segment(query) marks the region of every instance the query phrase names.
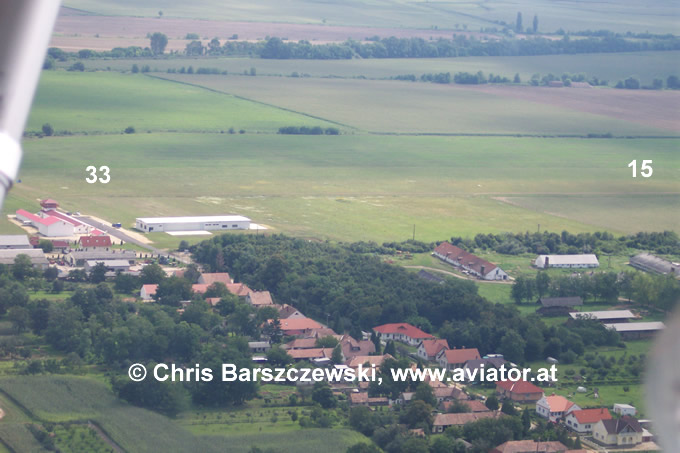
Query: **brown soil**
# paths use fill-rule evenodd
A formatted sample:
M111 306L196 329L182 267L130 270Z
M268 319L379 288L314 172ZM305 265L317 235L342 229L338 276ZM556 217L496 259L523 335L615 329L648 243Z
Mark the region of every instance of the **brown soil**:
M484 85L470 88L487 93L547 104L557 107L606 116L624 120L643 125L676 132L680 131L680 92L672 91L633 90L598 88L572 88L568 87L556 88L520 86L521 87Z
M167 35L169 39L168 49L172 49L174 45L173 40L182 40L181 49L185 44L184 37L189 33L197 33L202 38L211 39L217 37L223 42L236 33L239 40L260 40L268 36L282 37L292 41L304 40L324 42L340 42L348 39L363 40L369 36L391 37L419 37L424 39L451 38L453 30L445 30L355 27L345 26L332 26L309 24L265 23L214 21L190 19L108 16L79 15L63 7L54 29L55 39L60 36L70 38L69 45L80 49L89 48L116 47L102 44L110 39L134 38L144 40L144 45L148 46L147 33L161 32ZM481 37L480 33L455 31L456 35L463 35ZM81 48L78 43L80 39L83 43ZM53 40L52 46L58 41Z

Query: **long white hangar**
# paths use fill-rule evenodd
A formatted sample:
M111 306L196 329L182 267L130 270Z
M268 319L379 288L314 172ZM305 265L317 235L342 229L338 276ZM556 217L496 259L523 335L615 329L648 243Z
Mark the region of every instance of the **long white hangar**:
M224 215L220 216L198 216L176 217L160 217L136 218L136 228L144 232L194 231L211 230L246 230L250 228L251 219L243 216L235 215Z

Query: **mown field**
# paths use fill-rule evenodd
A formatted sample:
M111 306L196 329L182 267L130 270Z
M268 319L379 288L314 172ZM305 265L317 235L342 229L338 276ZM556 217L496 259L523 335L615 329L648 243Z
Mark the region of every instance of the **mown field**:
M616 232L633 232L650 227L648 219L626 210L639 207L635 197L648 196L647 213L654 218L654 230L676 229L675 217L659 194L677 193L677 140L609 140L409 136L405 137L353 135L330 136L233 135L225 134L154 134L60 137L27 140L20 184L14 188L4 212L50 195L68 208L131 224L137 216L238 213L281 232L304 236L348 240L397 240L411 238L414 223L419 240L438 240L456 235L471 236L479 232L534 231L538 223L545 230L578 232L606 229ZM506 196L549 197L577 193L584 209L589 209L589 198L618 193L619 208L597 223L583 217L580 222L572 221L573 212L559 217L551 204L543 210L526 209L496 198ZM653 178L632 180L626 165L643 150L645 158L654 159L655 171ZM86 184L85 165L110 165L112 178L109 184Z
M318 2L303 0L281 3L274 0L257 0L245 3L234 0L225 1L207 0L186 3L175 0L167 2L154 1L141 4L128 0L112 3L101 0L68 0L64 5L104 15L158 16L158 11L162 10L165 17L182 17L206 19L245 20L256 22L279 22L352 25L373 27L440 28L452 28L456 24L464 24L471 28L494 26L497 20L513 24L518 11L524 12L524 25L530 25L534 14L539 15L539 30L553 32L560 28L567 30L606 29L622 32L655 30L659 32L677 32L678 5L667 0L658 0L641 4L632 0L626 0L615 3L588 4L586 14L580 2L555 4L546 0L525 0L512 4L496 0L486 1L482 3L466 2L389 0L385 1L365 0L342 4Z
M616 136L659 135L677 135L678 125L676 120L674 130L667 127L656 127L650 123L658 114L661 121L667 119L663 108L644 110L639 116L631 115L621 118L604 111L591 111L587 100L596 94L604 104L614 105L626 100L629 94L610 89L559 89L526 87L518 94L511 88L507 91L481 89L464 85L345 79L266 78L239 76L162 74L158 77L201 86L333 121L365 131L388 133L431 133L563 135L612 134ZM635 95L649 98L637 102L645 106L678 102L680 94L673 92L664 93L640 92ZM575 105L569 101L584 98L584 103ZM541 96L550 96L550 101L541 102Z
M314 77L329 77L383 79L411 73L419 77L424 73L455 72L472 72L482 71L487 75L491 73L511 78L517 73L525 83L536 73L544 75L551 73L560 76L565 73L574 74L584 73L588 76L608 80L612 86L619 80L631 76L637 76L643 84L651 84L654 78L666 79L669 75L680 74L680 51L665 52L616 53L596 54L505 57L477 57L422 59L360 59L323 61L319 60L280 60L241 58L199 58L145 59L101 59L83 61L87 69L123 71L130 71L133 64L148 65L152 71L165 72L169 69L211 67L233 74L240 74L255 67L257 75L289 76L294 73ZM73 61L56 62L57 67L68 68Z
M254 444L262 448L276 446L278 450L286 452L299 451L300 446L307 447L311 451L323 450L332 453L342 453L352 444L367 439L360 434L346 429L319 429L301 430L299 426L272 433L253 430L243 430L234 436L230 431L211 430L209 435L196 435L184 428L180 424L154 412L134 407L115 398L106 385L88 378L64 376L23 376L0 379L0 390L9 395L34 416L42 421L63 422L91 420L97 423L105 433L126 451L145 452L170 451L198 451L209 452L230 451L246 453ZM30 440L22 429L0 423L0 438L26 445Z

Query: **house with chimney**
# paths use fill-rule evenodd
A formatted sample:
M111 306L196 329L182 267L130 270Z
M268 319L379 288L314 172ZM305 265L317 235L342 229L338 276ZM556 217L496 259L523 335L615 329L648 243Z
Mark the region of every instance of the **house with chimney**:
M496 265L447 242L443 242L435 248L433 255L443 261L461 269L465 272L484 280L508 280L508 274Z

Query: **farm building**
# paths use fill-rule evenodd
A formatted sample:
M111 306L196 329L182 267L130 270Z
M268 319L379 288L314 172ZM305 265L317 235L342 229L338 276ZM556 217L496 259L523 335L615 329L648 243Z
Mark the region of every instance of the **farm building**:
M634 323L623 323L603 324L608 328L616 330L624 340L649 338L659 331L665 328L664 322L636 322Z
M539 299L539 303L543 306L536 311L543 315L566 315L574 306L583 306L583 301L581 297L557 297L549 298L545 297Z
M32 248L28 238L26 235L0 235L0 249L28 249Z
M570 313L570 317L575 320L580 318L589 319L595 319L603 323L624 323L631 319L635 318L635 315L629 310L610 310L606 311L578 312Z
M613 407L613 411L617 414L623 416L627 415L630 416L635 416L636 414L636 408L633 406L628 404L620 403L615 403Z
M119 270L123 272L129 270L130 264L128 260L116 259L118 260L86 260L84 267L85 271L91 272L94 267L101 263L105 265L108 270L118 271Z
M84 236L80 237L79 242L80 247L85 248L95 248L99 247L108 248L112 246L111 237L107 235L100 235L96 236Z
M225 215L221 216L204 216L137 218L135 226L138 230L145 232L186 231L234 230L236 229L245 230L249 229L251 220L249 218L237 215Z
M38 230L41 235L48 237L72 236L74 233L74 228L72 224L52 216L42 217L28 212L22 209L16 211L16 218L20 221L30 224Z
M636 268L644 271L657 273L665 275L673 275L680 278L680 264L671 262L647 253L642 253L635 256L628 261L630 265Z
M136 259L136 252L129 250L110 251L102 250L90 250L86 251L78 250L76 251L72 251L65 257L65 261L69 263L72 266L83 266L87 260L112 260L123 259L128 261L132 261Z
M447 242L444 242L435 248L433 255L448 263L461 268L467 271L471 274L479 278L486 280L507 280L508 276L504 271L497 266L487 261L461 249Z
M373 329L378 335L381 341L389 341L387 340L399 341L416 347L423 339L435 339L432 335L426 333L420 329L407 323L394 323L392 324L387 324L375 327Z
M542 269L549 268L594 268L599 267L599 262L597 258L594 254L582 254L578 255L539 255L536 259L534 263L535 266Z
M0 264L10 265L14 264L15 260L18 255L27 255L30 259L34 267L45 269L48 267L48 262L45 255L41 249L0 249Z

